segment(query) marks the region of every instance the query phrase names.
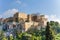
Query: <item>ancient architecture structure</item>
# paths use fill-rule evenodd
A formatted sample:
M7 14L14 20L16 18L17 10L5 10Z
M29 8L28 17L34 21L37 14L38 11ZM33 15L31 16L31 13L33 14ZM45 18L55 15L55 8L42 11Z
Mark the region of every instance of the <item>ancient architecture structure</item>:
M26 14L26 13L18 12L13 15L14 16L6 19L7 22L9 22L9 21L15 21L15 22L18 22L21 23L24 22L24 27L26 32L31 26L34 25L34 27L36 27L39 28L40 26L46 26L47 18L45 18L45 15L37 15L37 14ZM38 27L39 26L39 27Z
M18 21L19 22L23 19L25 23L25 28L26 32L33 24L35 26L33 27L42 26L46 26L47 18L45 18L45 15L42 15L32 14L20 13L17 12L16 15L15 13L13 17L16 22Z
M14 17L14 21L18 22L17 21L19 22L22 18L25 22L27 19L27 14L23 13L20 13L16 12L18 13L14 14L13 19Z

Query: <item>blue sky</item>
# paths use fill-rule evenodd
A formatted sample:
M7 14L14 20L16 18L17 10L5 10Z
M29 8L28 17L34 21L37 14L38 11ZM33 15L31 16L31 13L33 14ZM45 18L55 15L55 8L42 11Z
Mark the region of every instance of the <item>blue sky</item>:
M28 14L35 13L45 14L47 18L48 16L49 20L59 21L60 23L60 0L0 0L0 17L4 17L4 18L12 16L14 13L19 11L20 12L24 12Z

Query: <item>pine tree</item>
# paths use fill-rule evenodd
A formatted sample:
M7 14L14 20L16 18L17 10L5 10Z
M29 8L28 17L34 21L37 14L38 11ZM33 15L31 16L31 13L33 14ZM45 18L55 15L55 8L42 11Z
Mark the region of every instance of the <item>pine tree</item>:
M47 21L46 31L45 29L46 33L46 36L45 34L46 38L45 40L54 40L54 38L52 30L50 27L49 21L48 23Z

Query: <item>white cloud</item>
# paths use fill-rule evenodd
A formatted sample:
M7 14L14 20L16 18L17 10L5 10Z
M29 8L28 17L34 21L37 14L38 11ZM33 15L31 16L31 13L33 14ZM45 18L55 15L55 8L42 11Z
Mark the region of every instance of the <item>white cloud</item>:
M16 3L21 4L23 3L19 0L16 0Z
M50 16L46 15L44 16L47 18Z
M57 15L50 15L50 19L51 17L52 19L57 17L55 16Z
M22 7L26 7L28 5L26 3L21 1L22 0L16 0L16 3L22 6Z
M0 15L0 18L2 18L2 15Z
M6 11L5 11L2 16L4 16L4 18L11 17L12 16L17 12L19 11L16 9L10 9Z
M48 18L48 21L56 21L60 23L60 19L55 15L45 15L46 18Z

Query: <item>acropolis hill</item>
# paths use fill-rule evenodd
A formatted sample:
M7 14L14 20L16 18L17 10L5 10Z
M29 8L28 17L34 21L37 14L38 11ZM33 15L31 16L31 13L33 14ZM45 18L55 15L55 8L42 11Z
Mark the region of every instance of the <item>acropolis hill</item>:
M42 27L46 26L47 18L45 18L45 15L41 15L33 14L28 14L20 12L16 12L13 16L13 17L6 18L4 21L5 22L12 22L10 21L14 22L12 21L17 22L25 21L24 22L24 24L21 24L25 27L25 31L26 31L33 25L35 26L33 27L40 28L36 26L44 26Z

